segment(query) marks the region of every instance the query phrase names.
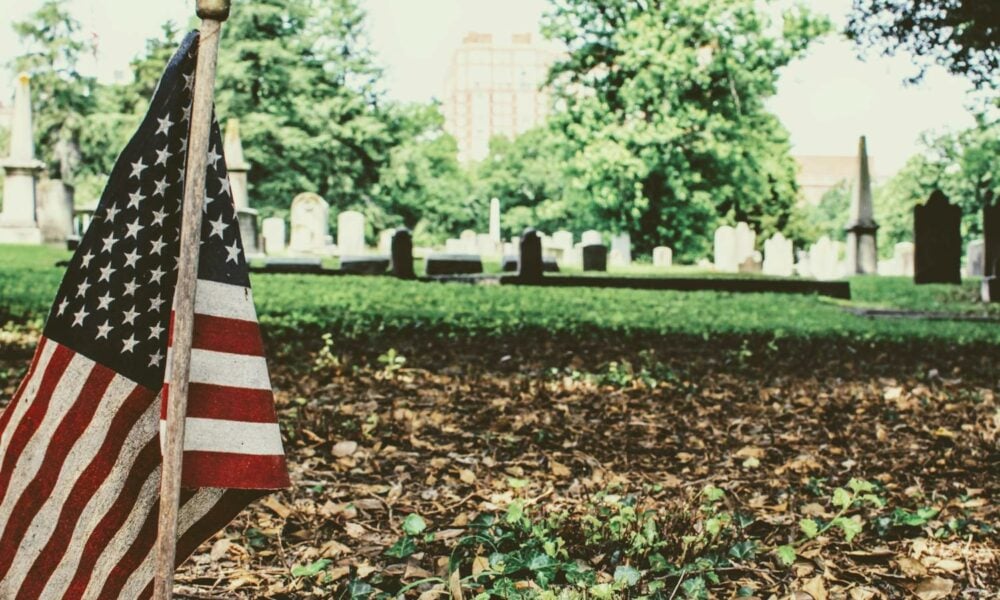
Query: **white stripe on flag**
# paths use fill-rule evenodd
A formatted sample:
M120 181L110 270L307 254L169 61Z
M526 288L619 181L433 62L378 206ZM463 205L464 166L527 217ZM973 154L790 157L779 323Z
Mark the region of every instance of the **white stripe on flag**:
M255 455L283 455L279 426L275 423L257 423L188 417L185 426L185 450Z
M128 475L139 453L156 434L159 418L160 406L159 402L152 402L128 434L113 468L82 512L65 553L43 593L42 597L61 598L74 576L85 545L101 520L119 497L126 483Z
M257 318L251 289L247 287L198 279L197 284L194 313L256 322Z
M31 378L27 383L16 405L7 407L6 410L13 411L9 418L5 432L0 438L0 457L4 456L13 433L24 414L32 404L32 400L37 393L47 366L58 344L47 339Z
M135 388L137 384L117 374L112 380L104 394L91 421L66 457L56 484L51 494L35 516L22 539L22 543L8 572L9 579L25 575L44 546L39 540L47 541L52 534L57 523L60 512L80 474L93 460L108 434L107 425L118 411L124 401ZM21 587L19 581L14 589Z
M212 384L231 387L271 390L265 357L234 354L194 348L191 353L189 382ZM168 349L165 381L169 382L172 362L172 351Z
M62 421L69 408L78 397L95 363L82 355L74 354L54 389L45 414L41 422L24 448L15 466L6 495L0 507L0 515L10 515L13 507L27 486L35 477L43 463L46 451L52 441L53 433ZM26 394L23 401L29 403L34 399Z

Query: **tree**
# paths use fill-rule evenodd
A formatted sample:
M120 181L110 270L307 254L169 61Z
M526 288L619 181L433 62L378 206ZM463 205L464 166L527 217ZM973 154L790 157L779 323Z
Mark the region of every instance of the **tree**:
M1000 83L1000 3L987 0L853 0L853 9L847 27L847 34L862 46L881 47L883 54L890 55L902 49L921 57L935 61L955 74L966 76L978 87L997 87ZM925 64L914 79L919 79L927 69Z
M783 32L777 33L754 0L557 0L546 21L546 33L567 46L569 54L552 68L551 81L564 108L554 119L572 148L568 170L571 180L567 193L572 211L588 217L595 228L629 232L639 252L661 244L671 245L679 257L691 259L704 255L718 221L748 220L763 234L785 227L796 199L795 164L789 154L788 134L763 103L775 90L778 70L800 55L812 40L829 29L828 22L801 9L784 14Z
M504 214L503 224L505 237L517 236L528 226L551 232L558 229L575 228L578 224L569 211L564 196L566 189L565 164L567 150L564 137L546 126L540 126L529 130L511 140L502 136L491 138L488 157L473 167L475 179L475 196L478 206L476 226L482 230L488 226L487 211L489 199L498 197Z
M45 162L49 175L72 183L75 169L80 160L80 135L84 116L93 112L95 80L80 73L77 67L80 58L86 53L94 50L93 44L81 36L81 25L66 9L64 0L46 0L39 9L25 20L13 24L13 28L26 52L13 60L11 65L15 71L28 73L32 78L33 123L35 130L36 154Z
M842 181L841 183L825 192L816 205L801 201L794 209L784 229L784 234L795 242L796 247L805 248L825 235L832 240L844 240L846 236L844 226L848 221L852 190L851 181Z
M397 140L392 136L391 114L383 107L377 83L380 75L365 41L363 26L364 13L354 0L264 0L244 5L233 14L223 29L217 88L217 111L221 118L240 117L246 156L251 164L249 179L252 200L267 214L286 210L293 196L304 191L320 193L335 209L362 208L372 201L370 193Z

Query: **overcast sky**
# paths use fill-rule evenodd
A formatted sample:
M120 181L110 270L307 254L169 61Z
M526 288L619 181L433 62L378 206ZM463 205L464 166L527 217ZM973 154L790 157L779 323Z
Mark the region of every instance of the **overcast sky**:
M840 155L855 153L858 135L866 134L879 176L891 175L914 152L920 132L956 129L970 125L973 119L966 108L968 84L935 67L920 86L906 86L901 82L916 71L909 57L858 59L853 45L835 35L810 48L809 55L786 68L781 74L777 96L769 104L791 133L794 153ZM546 8L546 0L360 0L369 14L368 25L371 41L386 72L385 88L391 98L409 101L424 101L441 96L450 53L468 30L504 35L514 32L537 31L539 20ZM154 2L128 2L124 0L70 0L71 11L83 24L84 32L98 41L98 55L89 58L83 68L106 81L127 70L129 59L142 50L145 39L157 35L161 24L169 19L184 24L193 12L193 0L158 0ZM36 10L42 0L21 0L6 8L0 30ZM841 25L851 0L810 0L809 7L828 13ZM4 64L21 52L17 41L9 31L0 31L0 63ZM0 98L10 103L12 73L5 72L0 87Z

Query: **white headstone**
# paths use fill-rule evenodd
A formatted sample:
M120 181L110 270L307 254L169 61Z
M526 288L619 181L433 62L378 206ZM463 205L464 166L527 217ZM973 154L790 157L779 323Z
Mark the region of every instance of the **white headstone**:
M631 246L630 235L627 233L621 233L612 237L609 258L611 263L620 266L627 266L631 264Z
M392 239L396 230L393 228L381 230L379 235L378 250L380 254L391 254Z
M723 225L716 230L714 236L714 246L713 251L714 265L716 270L722 272L737 272L739 264L737 253L736 233L734 228L727 225Z
M261 226L264 250L267 255L273 255L283 253L285 249L285 235L286 231L285 222L281 217L270 217L263 219Z
M787 239L779 232L764 242L764 253L762 271L764 274L777 276L792 276L794 269L794 258L793 245L791 240Z
M356 256L365 254L365 218L362 213L350 210L342 212L338 215L337 230L337 242L338 250L341 256Z
M810 247L809 254L809 270L812 277L821 280L830 280L839 278L841 274L838 246L827 236L822 236L817 242Z
M245 210L250 208L248 196L247 173L250 165L245 161L239 129L239 120L231 117L226 123L223 152L230 182L231 197L237 210Z
M565 250L569 250L573 247L574 237L572 232L564 230L560 230L553 233L552 238L552 246L561 248Z
M51 243L64 243L74 232L74 213L72 189L64 185L61 179L50 179L39 182L36 186L37 194L37 218L38 226L42 233L43 241Z
M472 230L463 230L460 235L460 239L462 242L462 253L471 254L478 254L478 241L476 232Z
M447 238L445 245L445 252L451 254L465 254L465 243L463 240L455 238Z
M896 274L902 276L914 276L914 263L915 247L912 242L899 242L894 247L894 254L893 259L896 265Z
M658 246L653 249L652 256L653 266L656 267L668 268L672 266L672 249L665 246Z
M736 247L736 258L737 264L742 264L747 258L751 258L755 252L756 233L744 222L738 222L735 229Z
M978 239L969 242L967 246L967 275L971 277L980 277L984 276L985 270L985 247L984 240Z
M42 234L36 219L36 194L35 185L36 177L45 165L34 158L30 87L30 76L21 72L16 81L10 135L10 154L1 162L5 173L3 205L0 215L0 243L41 244Z
M291 205L289 249L293 252L322 252L326 249L329 227L329 205L317 194L305 191L294 198Z
M503 243L496 239L496 242L490 234L477 234L476 241L476 253L482 256L497 256L500 252L500 244Z
M489 237L494 243L499 245L502 241L501 234L501 210L499 198L492 198L490 202L489 223Z
M603 244L603 239L601 233L595 230L588 230L583 232L581 240L583 246L594 245L598 245Z

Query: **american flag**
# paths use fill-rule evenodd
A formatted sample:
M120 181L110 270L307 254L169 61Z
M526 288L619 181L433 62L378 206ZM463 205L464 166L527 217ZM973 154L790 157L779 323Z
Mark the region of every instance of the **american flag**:
M183 184L197 36L191 32L171 60L155 92L149 112L116 163L93 220L67 270L26 377L0 419L0 599L146 598L152 594L161 456L160 438L170 360L171 305L177 276ZM179 563L256 497L289 484L268 374L217 123L212 123L196 301L177 554Z

